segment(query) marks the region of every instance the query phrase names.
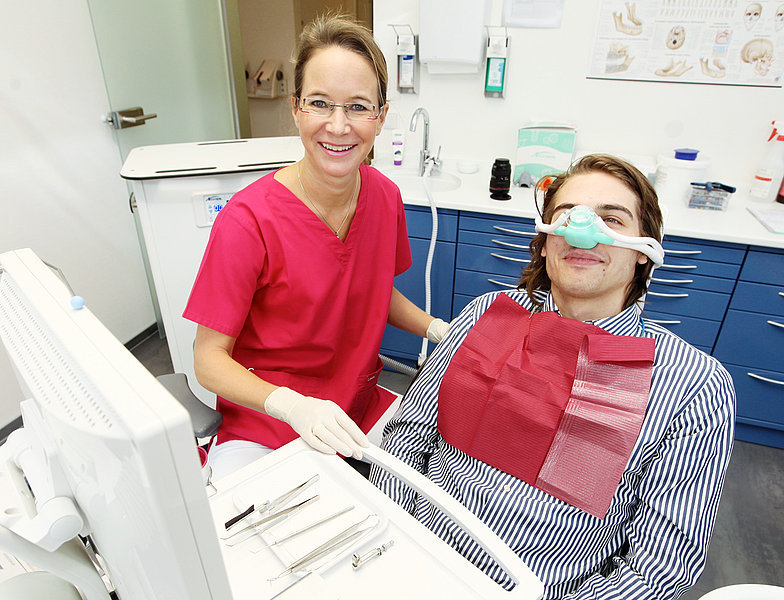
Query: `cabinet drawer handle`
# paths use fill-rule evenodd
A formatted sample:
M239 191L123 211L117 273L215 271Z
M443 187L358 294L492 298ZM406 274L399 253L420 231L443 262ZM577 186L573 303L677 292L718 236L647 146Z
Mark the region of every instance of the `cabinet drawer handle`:
M650 319L650 323L651 322L663 325L674 325L681 324L681 320L662 320Z
M501 227L502 226L493 225L492 228L502 232L509 233L516 235L518 235L530 237L534 237L536 234L536 232L528 232L522 231Z
M778 295L784 297L784 291L780 292L778 292Z
M529 246L525 245L517 244L494 239L491 239L492 242L502 246L519 249L528 250Z
M508 288L512 289L516 289L519 287L515 284L512 284L495 280L493 279L487 279L488 282L499 286Z
M784 386L784 381L781 381L769 378L749 372L747 372L747 376L762 381L773 384L778 385Z
M680 270L686 270L697 269L697 265L678 265L664 264L663 263L662 268L666 268Z
M784 323L780 323L770 320L768 320L767 323L773 326L781 328L784 328Z
M687 293L678 294L660 293L648 291L646 295L669 298L686 298L690 295Z
M651 280L653 282L669 284L689 284L694 283L694 280L690 280L686 279L682 280L678 279L673 280L671 279L666 279L653 277ZM781 294L784 295L784 292Z
M665 249L665 253L671 255L700 255L703 251L695 250L690 250L692 251L684 250L673 250Z
M504 260L515 262L524 263L529 263L531 259L525 259L510 257L508 257L494 253L491 253L491 256Z

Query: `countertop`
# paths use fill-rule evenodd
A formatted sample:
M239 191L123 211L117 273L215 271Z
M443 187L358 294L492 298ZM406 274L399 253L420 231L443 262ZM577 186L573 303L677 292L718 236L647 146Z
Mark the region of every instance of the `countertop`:
M784 204L755 202L749 199L746 190L739 189L730 198L727 211L715 211L688 208L685 200L670 198L659 198L665 210L665 234L671 235L784 249L784 234L776 234L766 229L746 207L774 208L784 211ZM456 160L444 159L443 170L460 178L460 185L453 191L432 191L437 208L458 210L517 217L534 218L536 213L533 197L533 189L513 186L510 191L511 199L504 201L490 199L488 189L492 161L473 161L480 166L475 174L458 173ZM402 185L401 191L405 205L430 206L422 185ZM395 181L395 174L411 172L411 168L399 167L384 162L374 165Z

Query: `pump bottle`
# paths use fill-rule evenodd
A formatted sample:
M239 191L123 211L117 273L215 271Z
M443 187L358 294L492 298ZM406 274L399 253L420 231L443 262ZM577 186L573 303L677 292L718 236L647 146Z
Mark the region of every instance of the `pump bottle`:
M755 174L749 193L751 199L758 201L772 201L781 196L782 192L779 188L784 177L784 133L780 133L775 126L775 121L772 121L773 129L768 141L768 149Z

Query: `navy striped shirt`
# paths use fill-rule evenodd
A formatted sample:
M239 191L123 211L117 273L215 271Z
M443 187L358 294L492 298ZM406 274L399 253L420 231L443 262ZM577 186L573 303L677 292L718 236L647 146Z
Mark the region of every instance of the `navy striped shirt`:
M698 350L664 328L643 318L640 308L635 305L614 316L590 322L612 334L655 338L656 347L650 395L643 426L605 518L601 520L462 452L446 443L436 429L439 387L446 368L468 332L500 292L493 292L474 299L453 323L447 336L436 348L385 430L383 447L429 477L477 515L509 545L545 584L544 598L658 599L677 598L695 583L703 568L733 442L736 394L730 376L716 359ZM509 578L471 538L423 498L374 465L370 480L506 589L513 587ZM524 291L502 292L532 311L532 303ZM558 310L549 294L545 295L543 310Z

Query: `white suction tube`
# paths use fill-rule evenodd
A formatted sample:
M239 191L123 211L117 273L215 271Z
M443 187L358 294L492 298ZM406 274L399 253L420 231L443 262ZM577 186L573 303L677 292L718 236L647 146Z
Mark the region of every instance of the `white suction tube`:
M540 598L544 588L542 583L528 567L489 527L458 501L423 475L396 457L376 446L371 445L363 450L363 457L396 477L416 491L428 498L430 502L471 535L507 574L515 582L515 587L507 593L509 598L532 598L532 590L537 590Z

